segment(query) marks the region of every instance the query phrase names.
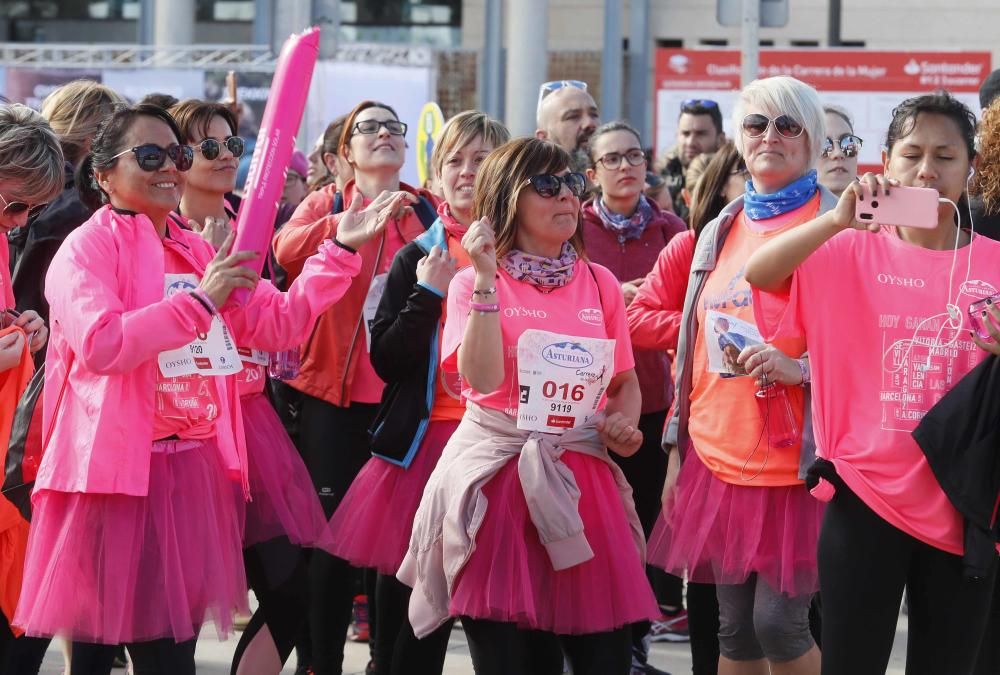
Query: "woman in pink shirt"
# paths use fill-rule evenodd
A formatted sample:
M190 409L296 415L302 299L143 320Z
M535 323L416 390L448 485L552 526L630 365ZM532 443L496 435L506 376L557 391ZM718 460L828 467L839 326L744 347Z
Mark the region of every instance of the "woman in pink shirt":
M475 221L461 242L473 263L450 283L441 368L462 374L466 411L429 480L414 523L410 547L397 577L412 587L409 616L417 637L429 634L450 616L461 616L477 674L559 672L562 645L576 674L626 675L631 670L630 625L657 615L657 607L643 570L644 537L625 477L607 452L634 455L643 438L637 428L641 402L626 325L620 284L606 268L585 261L579 229L584 176L568 172L569 156L556 145L535 139L516 139L493 151L483 163L475 183Z
M269 355L240 344L243 369L237 376L248 456L248 473L252 500L247 503L244 528L245 564L248 581L260 606L241 636L234 658L233 673L276 673L290 654L307 613L308 601L305 546L313 546L327 523L307 470L265 393L267 367L262 363ZM243 154L243 140L236 135L237 121L228 106L189 98L170 109L186 142L195 148L194 162L186 177L186 183L176 217L196 230L216 249L234 227L236 215L225 196L234 189L239 156Z
M194 646L202 622L214 620L221 635L230 630L232 611L246 608L240 521L233 494L249 497L246 445L234 376L240 370L236 342L276 351L296 343L324 309L344 291L360 265L354 250L376 229L367 218L345 218L346 227L305 265L300 284L285 295L257 282L257 274L240 264L256 256L251 251L227 255L235 237L229 236L218 254L196 234L177 226L168 216L179 200L193 156L170 115L155 105L118 108L100 129L78 175L82 199L95 210L94 216L67 238L51 265L47 288L53 328L44 396L45 453L37 477L22 596L14 621L30 635L65 635L74 639L107 644L127 643L137 673L194 673ZM235 287L254 291L243 308L225 307ZM360 200L348 212L358 213Z
M996 557L988 554L984 578L968 579L962 567L968 528L945 494L912 435L924 415L995 347L970 332L969 304L996 295L1000 285L1000 244L966 231L966 189L975 156L975 115L944 91L905 100L894 111L883 154L884 176L868 174L845 190L835 209L768 243L750 258L745 275L754 287L756 320L763 333L806 337L814 372L813 407L819 459L809 473L819 479L812 491L820 499L828 501L819 542L819 565L823 607L823 675L863 675L886 672L904 586L910 599L906 673L970 673L984 632L996 574ZM898 195L898 186L932 188L943 198L934 213L937 225L930 230L855 220L856 207L864 202L862 183L878 198Z

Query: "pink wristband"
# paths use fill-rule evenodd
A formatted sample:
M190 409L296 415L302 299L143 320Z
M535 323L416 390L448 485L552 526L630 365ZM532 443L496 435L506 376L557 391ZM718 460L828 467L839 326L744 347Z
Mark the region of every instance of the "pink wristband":
M470 309L473 311L478 311L481 315L485 315L487 313L499 313L500 307L498 303L482 303L470 302Z

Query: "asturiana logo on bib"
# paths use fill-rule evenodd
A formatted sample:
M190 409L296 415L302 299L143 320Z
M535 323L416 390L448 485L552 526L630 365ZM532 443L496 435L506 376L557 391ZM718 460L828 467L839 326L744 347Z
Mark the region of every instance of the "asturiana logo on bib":
M582 322L594 325L603 325L603 314L601 310L597 308L583 308L578 313L578 317Z
M997 289L988 282L980 280L969 280L962 283L960 289L961 293L982 299L992 297L998 294Z
M560 343L554 343L543 348L542 353L543 360L560 367L578 369L590 366L594 361L593 355L580 344L571 342L564 342Z

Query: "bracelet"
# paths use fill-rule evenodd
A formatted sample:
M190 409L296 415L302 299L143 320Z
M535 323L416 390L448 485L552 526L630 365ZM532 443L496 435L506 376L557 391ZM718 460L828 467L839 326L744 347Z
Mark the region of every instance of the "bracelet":
M806 359L797 359L796 361L799 367L802 379L801 385L804 386L811 383L811 375L810 371L809 366Z
M496 294L496 290L495 286L490 288L480 290L478 289L473 289L472 294L474 296L479 295L486 296Z
M335 237L333 237L332 242L337 246L349 252L349 253L356 254L357 250L350 246L345 244Z
M194 299L198 301L211 316L215 316L218 312L217 308L209 296L200 287L188 292Z
M479 312L481 316L490 313L497 313L500 311L500 307L498 303L494 303L490 304L486 303L479 303L473 302L469 304L471 310Z

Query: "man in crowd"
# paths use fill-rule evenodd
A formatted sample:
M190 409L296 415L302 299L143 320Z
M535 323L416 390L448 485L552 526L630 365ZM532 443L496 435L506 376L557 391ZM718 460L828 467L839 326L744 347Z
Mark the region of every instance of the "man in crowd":
M571 156L571 171L583 173L590 165L588 150L589 139L600 122L599 112L596 102L588 92L587 83L577 80L559 80L545 83L541 85L536 117L537 127L535 134L537 138L555 143L569 152Z
M685 171L692 160L701 153L716 152L725 141L722 123L722 114L717 102L707 99L693 99L682 102L679 118L675 146L666 152L659 167L659 172L665 179L674 204L674 211L686 221L688 208L681 194L685 187Z

